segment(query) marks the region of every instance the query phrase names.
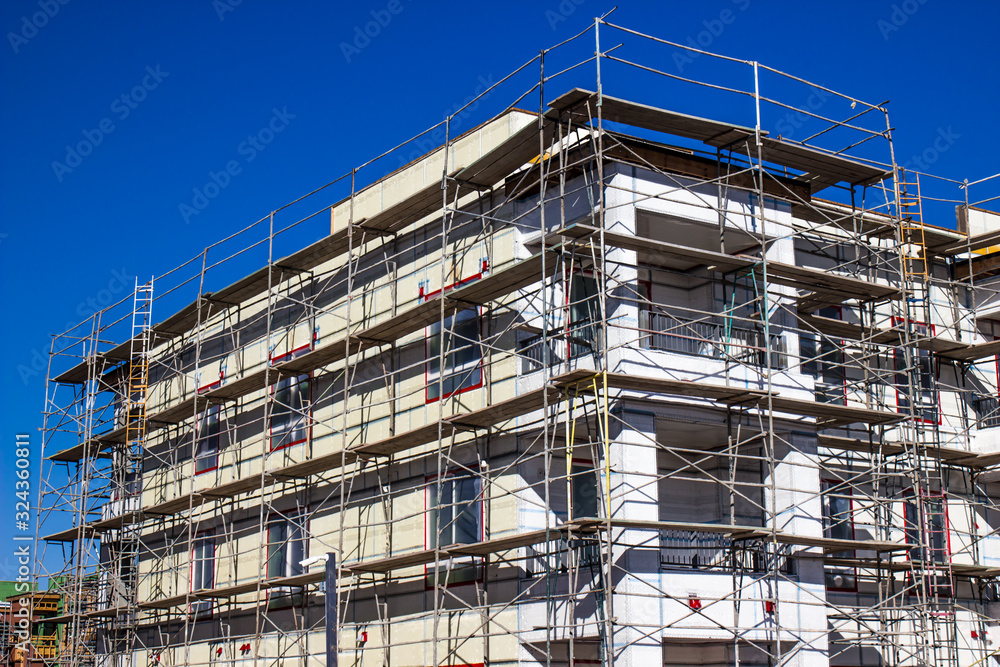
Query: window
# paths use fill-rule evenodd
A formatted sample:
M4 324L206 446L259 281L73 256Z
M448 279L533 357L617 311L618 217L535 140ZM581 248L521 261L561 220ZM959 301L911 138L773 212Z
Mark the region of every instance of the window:
M306 557L306 534L303 517L290 517L292 518L272 520L267 527L267 578L272 579L295 576L303 573L304 569L301 563Z
M850 487L840 480L822 480L821 487L824 537L831 539L854 540L853 501ZM857 591L856 568L831 565L825 568L825 581L827 589L846 591ZM852 558L856 555L852 549L831 554L833 558Z
M913 561L934 564L946 564L950 556L947 514L947 508L944 496L923 496L918 499L912 495L904 503L904 525L906 544L911 546L908 557ZM922 507L924 517L920 516ZM924 540L920 539L923 532Z
M428 548L458 544L473 544L484 540L482 490L480 478L461 471L438 478L429 478L427 484L427 516L426 539ZM481 579L480 558L472 556L458 556L440 560L440 569L435 573L433 564L426 566L425 586L429 589L440 583L447 586L471 583Z
M192 564L191 579L191 592L215 588L215 535L213 531L200 534L193 543L191 560ZM192 603L191 612L195 614L210 613L212 608L212 600L201 600Z
M846 405L846 376L844 364L844 355L837 342L819 334L803 333L800 337L800 368L802 373L815 379L815 395L819 402ZM828 307L818 310L817 315L831 319L842 320L842 313L840 307Z
M574 273L570 281L570 290L567 301L568 311L567 321L568 331L568 353L570 357L574 357L595 352L598 346L594 344L599 333L598 324L600 317L600 305L598 297L598 284L594 276L581 273Z
M273 390L270 423L270 447L272 451L304 442L309 438L310 405L310 391L311 385L309 373L291 377L285 377L278 381Z
M455 544L472 544L483 540L482 504L481 493L481 478L463 473L459 475L448 475L438 480L431 480L428 485L429 512L428 549Z
M897 347L894 351L895 377L897 403L897 413L909 413L911 409L910 392L910 374L913 378L913 413L918 420L930 423L938 423L939 419L935 372L931 351L910 346L912 368L908 368L906 351ZM912 335L917 338L934 337L934 328L921 323L912 323ZM903 321L894 317L893 326L900 326Z
M443 330L440 321L428 327L427 342L426 389L426 398L428 402L433 401L482 386L482 352L480 331L479 312L477 308L470 308L458 312L444 321ZM444 372L441 372L442 350L444 344Z
M286 518L277 518L269 522L267 528L267 554L266 577L270 580L296 576L306 572L302 562L307 556L307 544L308 536L304 516L293 516ZM301 587L280 586L268 588L268 610L303 604L304 599Z
M220 447L220 428L221 406L211 406L197 416L195 428L195 473L198 474L217 469L218 465L218 455Z
M117 452L113 455L116 461L115 472L113 480L112 501L127 501L127 499L133 498L141 492L142 480L138 462L130 461L124 452ZM125 511L123 506L119 511ZM132 499L131 503L138 502Z
M925 495L918 497L914 496L911 490L911 495L904 503L904 529L906 544L910 546L908 554L910 561L917 563L928 569L925 574L927 593L931 595L952 595L952 588L948 570L934 567L947 565L950 560L950 548L946 498L942 495Z
M592 462L574 461L571 466L572 481L570 486L572 517L574 519L599 517L599 496L598 483L594 467Z

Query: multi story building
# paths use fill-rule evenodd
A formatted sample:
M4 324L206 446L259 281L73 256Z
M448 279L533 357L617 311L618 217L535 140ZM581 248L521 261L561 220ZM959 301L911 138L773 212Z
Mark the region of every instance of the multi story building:
M2 664L8 667L39 667L50 664L59 659L60 639L60 625L49 621L60 613L61 602L58 594L44 591L32 590L8 595L3 603L0 633L2 640ZM15 585L6 587L13 590L19 587ZM2 582L10 585L16 582Z
M958 231L930 224L921 190L929 179L895 164L886 108L822 89L851 109L844 122L799 109L826 128L808 143L768 134L766 108L790 109L761 92L762 74L812 90L815 86L755 63L743 63L748 90L725 89L751 112L750 122L733 123L739 107L716 104L717 120L652 105L685 85L712 96L720 90L639 67L659 88L630 81L629 100L608 94L610 66L634 67L621 52L601 53L595 91L569 86L548 95L568 74L543 77L527 89L541 98L537 112L510 108L457 137L448 119L440 148L366 185L362 168L246 228L55 340L47 394L41 561L66 596L67 646L57 660L68 665L358 664L362 665L606 664L723 665L973 665L997 649L1000 499L993 247L1000 217L963 197ZM664 44L599 20L564 50L599 32Z

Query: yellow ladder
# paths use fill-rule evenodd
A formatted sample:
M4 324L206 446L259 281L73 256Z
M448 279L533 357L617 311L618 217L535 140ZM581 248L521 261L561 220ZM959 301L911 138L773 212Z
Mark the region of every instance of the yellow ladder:
M904 280L908 283L913 280L925 281L927 277L926 245L922 209L922 201L918 174L912 174L912 180L908 180L905 168L899 167L897 173L898 196L897 205L897 210L900 221L903 242L915 246L916 254L907 253L903 265Z

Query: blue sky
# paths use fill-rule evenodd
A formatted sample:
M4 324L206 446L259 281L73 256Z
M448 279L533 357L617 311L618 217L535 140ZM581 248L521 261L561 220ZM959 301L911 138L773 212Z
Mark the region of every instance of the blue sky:
M0 67L3 96L0 256L4 316L0 488L14 488L14 434L28 432L38 448L49 336L129 293L135 276L159 275L198 254L206 246L429 127L545 48L576 34L613 5L592 0L510 1L500 4L380 0L348 3L185 0L126 3L73 0L8 0L0 5ZM889 100L898 161L921 161L929 171L953 179L974 180L1000 171L990 157L996 149L1000 4L922 0L819 3L711 0L703 2L623 2L610 19L618 24L741 59L755 60L870 102ZM729 120L732 109L649 88L649 80L609 68L609 91ZM675 48L638 49L631 55L667 72L696 75L708 70L705 58L688 63ZM497 112L517 95L500 91L454 123L459 132ZM842 103L824 101L819 112L843 119L852 113ZM0 545L12 544L13 515L0 516ZM302 242L318 239L322 223L302 227ZM214 176L221 186L212 199L197 200ZM547 100L567 90L573 77L548 88ZM947 205L930 223L954 226ZM789 91L790 103L806 103L808 91ZM0 578L8 578L6 550L0 546ZM583 58L594 51L589 40L574 51ZM404 159L394 157L375 170L396 168ZM608 31L604 48L625 39ZM333 203L343 192L333 188L323 201ZM538 108L537 92L522 106ZM549 73L564 61L552 58Z

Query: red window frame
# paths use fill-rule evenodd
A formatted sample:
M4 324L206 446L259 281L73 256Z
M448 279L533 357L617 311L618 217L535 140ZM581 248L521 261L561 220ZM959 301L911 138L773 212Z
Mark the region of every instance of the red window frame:
M430 392L431 381L430 358L430 347L431 327L425 327L425 404L431 404L444 399L483 387L485 378L482 355L481 353L478 366L479 374L479 380L475 383L450 392L443 392L438 396L432 396ZM424 286L420 284L418 297L419 303L424 303L438 296L470 283L477 281L484 277L488 271L488 260L483 259L479 273L432 292L424 293ZM477 322L480 339L480 346L483 334L482 307L475 305ZM438 383L446 369L439 369L437 378L432 381ZM438 334L442 339L443 345L444 335L443 331ZM454 318L459 311L450 317ZM461 310L471 310L471 308Z
M209 537L213 538L211 541L212 553L211 557L213 586L214 588L218 573L216 530L213 528L200 531L196 534L191 546L189 572L189 592L194 593L198 589L194 589L195 579L194 575L195 561L195 552L199 543ZM199 618L211 617L214 610L214 599L195 601L189 605L189 615ZM195 608L207 602L204 608Z
M432 484L436 484L438 479L459 476L473 476L475 474L461 468L453 468L440 475L426 475L424 479L424 547L426 551L432 549L431 542L432 531L437 527L432 525L430 520L432 508L430 502ZM482 558L477 556L470 556L470 562L468 566L476 569L476 576L468 580L452 582L445 581L445 588L474 584L482 584L485 580L485 572ZM480 479L479 504L480 515L479 520L479 541L486 541L486 504L485 492ZM431 590L435 587L430 583L434 578L433 564L425 564L425 590ZM447 579L448 571L443 574ZM465 567L464 563L459 567Z
M900 350L896 347L893 351L893 364L894 384L897 413L904 414L905 408L900 408L900 398L903 393L899 389L900 384L898 380L900 374L895 369L899 361L898 357ZM942 425L941 392L937 388L935 382L934 395L936 421L918 417L917 421L924 423ZM932 339L936 334L935 325L915 320L908 320L912 325L927 327ZM938 374L936 369L937 363L932 352L926 351L931 364L931 371L932 375ZM906 318L892 316L890 325L894 328L899 324L907 322Z
M903 516L904 544L911 548L906 550L906 562L918 562L927 565L932 573L938 568L944 568L950 565L953 555L951 541L951 530L947 494L943 491L916 494L912 486L904 491L904 511ZM911 532L907 529L908 521L906 515L906 506L916 506L917 512L917 521L920 521L921 513L925 522L929 519L925 503L930 498L940 499L941 512L943 520L943 530L945 538L942 546L944 553L941 561L933 560L927 564L923 559L919 561L912 561L912 551L920 549L920 545L911 542ZM948 587L935 588L938 595L954 595L950 580ZM938 587L937 582L929 582L930 587ZM926 526L920 526L920 530L926 530ZM934 575L930 574L925 575L929 578Z
M952 557L950 521L948 507L948 498L946 493L942 491L917 494L911 486L904 491L904 505L916 505L918 498L917 513L918 521L922 512L925 522L929 516L923 504L930 498L940 499L943 519L945 538L943 546L945 563L934 561L931 565L938 565L950 562ZM910 532L907 527L908 522L904 508L904 543L908 546L918 549L919 545L911 542ZM911 549L906 549L907 561L911 560ZM925 529L924 525L918 528Z
M311 371L293 376L288 376L298 379L305 377L305 381L308 387L308 411L305 416L306 420L305 437L294 441L274 446L274 438L272 418L273 414L273 407L268 418L268 442L269 452L274 452L312 440L313 416L313 377ZM312 350L312 342L276 357L269 357L272 365L279 362L293 359ZM273 403L278 384L286 377L281 379L269 388L269 400Z
M821 478L820 482L822 491L826 485L834 487L843 486L844 490L838 493L845 495L849 498L850 506L850 515L849 522L851 539L856 540L856 529L854 517L855 510L853 500L853 490L848 483L843 480L832 478ZM826 586L827 590L838 592L858 592L857 567L850 567L853 572L853 577L854 585L850 587L838 587ZM824 523L828 520L826 513L824 504L823 509L823 519ZM856 554L856 550L844 550L850 552L853 558ZM827 528L824 525L824 534Z
M224 371L220 370L219 379L198 388L196 394L201 395L215 389L221 387L224 376Z

